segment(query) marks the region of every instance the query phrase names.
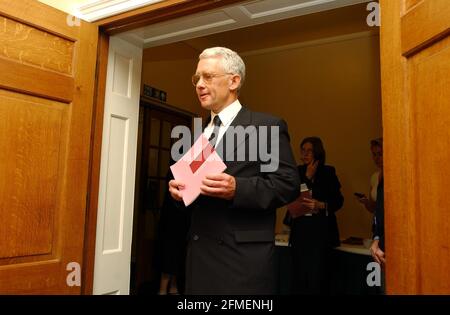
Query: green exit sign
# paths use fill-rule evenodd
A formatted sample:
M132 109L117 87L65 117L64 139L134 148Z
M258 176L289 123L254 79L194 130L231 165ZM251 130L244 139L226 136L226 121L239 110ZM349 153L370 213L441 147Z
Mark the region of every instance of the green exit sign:
M167 98L167 94L166 92L144 84L143 92L144 96L145 96L156 99L163 102L166 102Z

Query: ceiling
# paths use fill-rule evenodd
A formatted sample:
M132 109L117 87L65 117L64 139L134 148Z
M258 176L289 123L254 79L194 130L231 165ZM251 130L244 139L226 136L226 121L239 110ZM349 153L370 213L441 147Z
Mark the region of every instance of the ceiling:
M256 0L242 2L237 5L226 7L183 17L177 19L151 25L117 35L126 40L144 48L148 48L187 40L224 32L291 18L348 6L360 3L370 2L367 0Z
M377 36L379 32L379 27L369 27L366 22L367 12L365 3L353 5L277 21L229 31L189 39L159 46L144 49L143 62L152 62L189 59L196 59L201 51L208 47L219 46L228 47L243 55L268 52L274 50L284 50L312 44L316 44L332 41L340 41L358 37Z

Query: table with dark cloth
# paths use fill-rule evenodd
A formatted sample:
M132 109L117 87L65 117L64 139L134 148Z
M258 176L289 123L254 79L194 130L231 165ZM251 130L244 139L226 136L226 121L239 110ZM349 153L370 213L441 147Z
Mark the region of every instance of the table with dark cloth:
M335 262L333 266L331 281L331 294L336 295L369 295L378 294L380 288L374 287L369 287L366 280L371 270L367 271L367 265L373 261L370 255L369 250L362 245L343 245L334 249L333 253ZM292 262L291 249L285 239L277 237L275 249L275 270L278 279L277 284L277 294L282 295L287 295L291 294L292 282L292 271L294 267Z

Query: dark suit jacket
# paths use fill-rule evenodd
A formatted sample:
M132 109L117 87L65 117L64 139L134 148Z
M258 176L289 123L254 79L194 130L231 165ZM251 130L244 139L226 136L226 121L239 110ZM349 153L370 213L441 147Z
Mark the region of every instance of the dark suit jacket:
M227 167L225 172L236 178L236 190L234 199L230 201L202 195L187 208L191 211L191 223L188 244L186 268L186 294L273 294L275 290L275 276L273 263L275 218L277 208L296 199L299 193L299 179L290 145L287 125L283 120L266 114L253 112L243 107L233 121L230 126L279 126L279 166L276 171L269 173L262 173L260 167L263 163L260 157L255 161L249 160L249 140L254 134L237 141L231 150L227 150L226 138L230 131L230 127L218 145L217 150L224 160ZM245 161L229 161L230 156L236 155L236 148L245 147ZM270 148L271 136L264 136L262 141ZM222 144L223 151L219 150Z

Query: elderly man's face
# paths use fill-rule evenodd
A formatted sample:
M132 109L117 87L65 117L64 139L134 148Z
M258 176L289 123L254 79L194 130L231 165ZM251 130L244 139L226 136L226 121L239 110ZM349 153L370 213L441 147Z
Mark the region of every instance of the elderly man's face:
M236 96L230 89L233 85L231 74L225 72L220 62L220 58L207 58L199 60L196 72L196 74L200 77L196 85L196 92L202 107L208 110L211 110L217 113L221 111L225 107L230 104L235 100Z

